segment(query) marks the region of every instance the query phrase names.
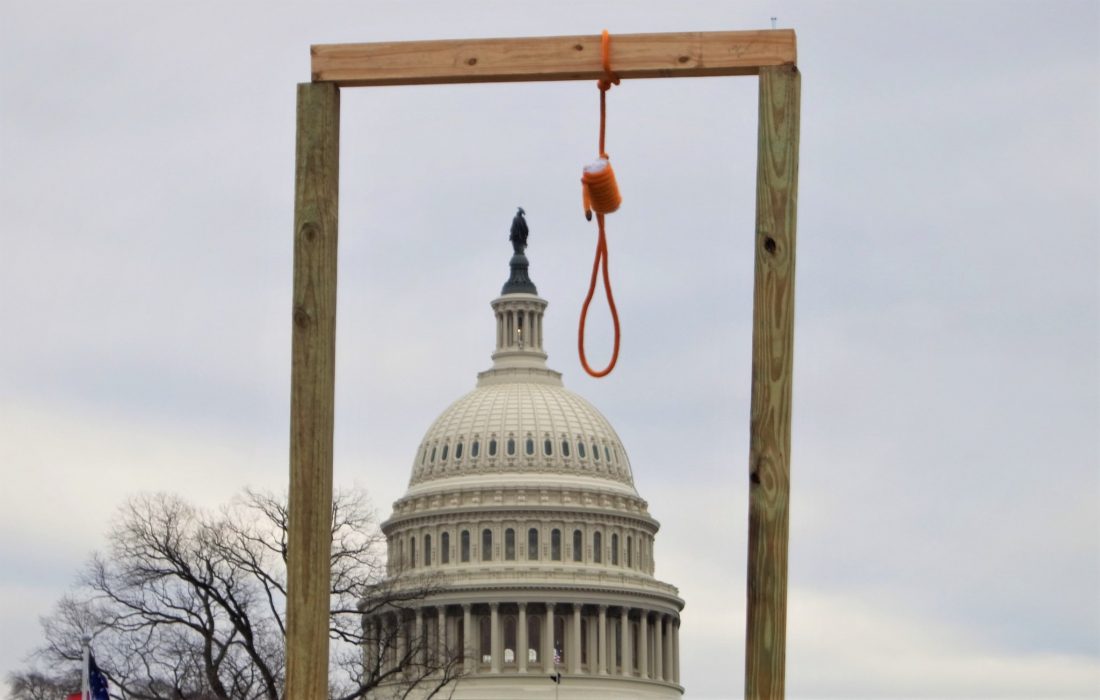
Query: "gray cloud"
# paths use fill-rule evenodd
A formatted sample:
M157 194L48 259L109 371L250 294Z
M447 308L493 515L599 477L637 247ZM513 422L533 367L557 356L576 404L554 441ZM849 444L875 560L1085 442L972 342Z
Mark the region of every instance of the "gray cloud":
M100 538L115 502L135 490L172 490L213 505L247 484L283 488L286 464L295 81L305 80L310 42L760 27L774 14L798 30L803 83L792 513L789 681L793 696L1088 696L1100 692L1100 447L1100 291L1098 287L1100 162L1097 7L1089 3L828 3L557 4L543 7L480 1L475 12L450 4L215 5L39 4L8 7L0 41L0 136L1 294L6 343L0 344L0 457L8 487L0 498L2 598L0 654L8 670L34 645L35 624ZM595 151L596 89L583 83L344 91L336 480L368 487L383 514L406 486L408 465L429 422L488 365L492 327L488 304L504 278L511 207L522 204L530 214L532 275L551 304L546 324L552 365L616 425L630 453L640 491L663 526L657 547L659 573L685 596L684 673L689 698L740 696L742 641L756 100L753 79L626 82L610 94L609 146L626 200L610 223L613 280L625 331L620 368L602 383L584 378L575 359L575 329L595 236L579 213L578 170ZM593 360L609 352L607 318L598 300L588 329Z

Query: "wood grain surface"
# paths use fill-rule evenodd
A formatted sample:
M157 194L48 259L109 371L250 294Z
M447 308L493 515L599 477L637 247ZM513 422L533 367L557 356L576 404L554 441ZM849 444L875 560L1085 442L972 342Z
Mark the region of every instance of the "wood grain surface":
M369 43L318 45L311 46L312 81L331 81L343 87L379 85L576 80L594 80L603 76L600 35ZM747 75L755 75L764 66L793 65L796 61L796 37L792 29L611 35L611 68L623 79Z
M334 84L308 83L298 85L292 333L291 406L287 628L287 673L286 698L295 700L328 698L329 614L335 349L339 127L339 90Z
M752 356L752 381L749 470L750 485L747 598L745 698L751 699L784 697L789 503L794 310L794 287L800 106L800 75L794 66L761 68L759 82L759 119Z

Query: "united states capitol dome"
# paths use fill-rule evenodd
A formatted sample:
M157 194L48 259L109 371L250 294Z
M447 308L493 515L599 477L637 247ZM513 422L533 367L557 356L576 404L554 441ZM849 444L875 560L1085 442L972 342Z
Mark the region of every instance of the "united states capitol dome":
M547 367L543 338L543 316L547 305L528 276L527 229L522 210L513 221L510 276L492 305L496 323L492 367L478 374L476 387L444 409L416 447L409 487L382 526L387 542L387 589L395 592L397 603L363 606L366 640L363 659L369 672L387 679L369 699L405 697L395 669L445 681L444 669L458 670L451 696L457 700L550 699L560 687L572 697L599 697L605 700L678 699L684 692L679 680L679 614L684 604L675 587L655 578L654 544L659 524L636 489L627 452L608 420L589 402L563 387L561 374Z

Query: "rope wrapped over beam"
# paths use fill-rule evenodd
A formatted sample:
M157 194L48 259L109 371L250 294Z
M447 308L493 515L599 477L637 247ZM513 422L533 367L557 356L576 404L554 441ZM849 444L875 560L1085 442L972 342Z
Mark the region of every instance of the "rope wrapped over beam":
M570 36L313 45L311 49L312 81L336 83L340 87L491 82L595 80L605 77L601 59L601 35ZM757 75L762 67L796 64L796 39L794 29L769 30L635 34L615 34L615 72L621 79Z

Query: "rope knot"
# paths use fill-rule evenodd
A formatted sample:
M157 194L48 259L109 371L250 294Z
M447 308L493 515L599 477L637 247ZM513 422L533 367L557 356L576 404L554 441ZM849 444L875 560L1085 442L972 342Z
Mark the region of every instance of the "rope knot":
M583 169L582 179L586 212L593 211L598 214L612 213L618 209L622 201L613 169L606 154L601 154L601 157Z

